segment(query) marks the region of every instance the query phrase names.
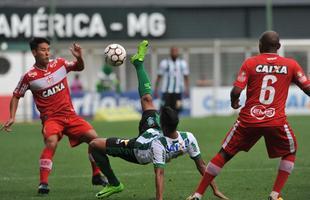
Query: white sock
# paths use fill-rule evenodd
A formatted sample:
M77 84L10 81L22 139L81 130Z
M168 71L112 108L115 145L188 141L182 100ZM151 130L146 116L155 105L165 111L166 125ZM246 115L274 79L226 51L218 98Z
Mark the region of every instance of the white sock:
M273 190L270 194L270 198L271 196L273 200L277 200L279 195L279 193L274 191Z
M198 193L194 193L193 197L195 197L199 199L200 200L202 197L202 195Z

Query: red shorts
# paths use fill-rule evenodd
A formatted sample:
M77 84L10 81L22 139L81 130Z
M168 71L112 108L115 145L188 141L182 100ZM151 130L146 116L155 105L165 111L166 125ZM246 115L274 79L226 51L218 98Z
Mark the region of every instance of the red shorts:
M85 135L89 130L93 129L93 128L89 123L79 116L77 115L70 115L68 116L52 117L43 122L43 128L42 132L45 139L52 135L57 135L59 136L59 140L64 136L62 135L67 135L69 139L70 145L73 147L78 145L82 142L80 140L81 136Z
M297 149L297 143L296 138L292 130L288 124L284 124L283 126L271 127L243 127L238 120L227 134L223 142L222 147L228 154L234 155L240 151L249 151L254 144L263 136L264 137L269 157L272 158L281 157L291 153L295 153Z

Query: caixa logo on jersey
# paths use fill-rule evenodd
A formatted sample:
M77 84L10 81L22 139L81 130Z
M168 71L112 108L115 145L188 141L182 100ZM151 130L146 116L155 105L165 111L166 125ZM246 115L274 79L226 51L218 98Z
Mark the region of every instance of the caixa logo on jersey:
M275 114L275 108L267 108L266 110L265 106L261 105L255 105L257 106L253 106L250 111L252 116L259 120L262 120L267 117L269 118L274 116Z
M51 96L65 89L65 87L63 83L59 83L61 84L56 85L53 87L46 90L42 92L42 96L46 98L47 97Z

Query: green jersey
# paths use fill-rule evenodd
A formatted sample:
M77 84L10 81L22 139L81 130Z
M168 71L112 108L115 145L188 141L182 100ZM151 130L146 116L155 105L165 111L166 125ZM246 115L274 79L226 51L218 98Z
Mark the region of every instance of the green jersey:
M168 162L172 159L184 154L188 153L191 158L195 159L200 157L200 152L198 144L196 139L191 132L181 132L177 131L178 135L176 139L169 138L164 136L161 130L157 129L151 129L153 128L147 130L137 138L134 146L134 153L137 160L140 164L144 164L153 163L155 167L163 167Z

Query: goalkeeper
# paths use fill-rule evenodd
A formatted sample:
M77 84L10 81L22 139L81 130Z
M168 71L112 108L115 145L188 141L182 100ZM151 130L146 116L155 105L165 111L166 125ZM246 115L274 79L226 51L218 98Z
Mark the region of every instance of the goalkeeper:
M201 157L199 147L196 139L191 132L176 131L179 120L177 113L169 107L164 107L159 116L153 103L151 94L152 92L150 80L144 68L143 63L147 51L148 41L144 40L139 44L137 54L131 57L131 62L135 67L137 73L139 85L139 92L141 99L141 104L143 112L139 127L139 137L132 139L108 138L97 138L90 143L92 151L92 156L110 183L95 195L98 199L102 199L119 192L123 191L124 185L118 179L111 168L107 155L118 157L137 164L143 164L153 163L155 175L156 195L156 200L162 200L164 188L164 165L172 159L184 154L188 153L195 163L197 168L201 175L204 174L206 167L205 163ZM211 183L214 195L222 199L228 199L218 189L215 183Z

